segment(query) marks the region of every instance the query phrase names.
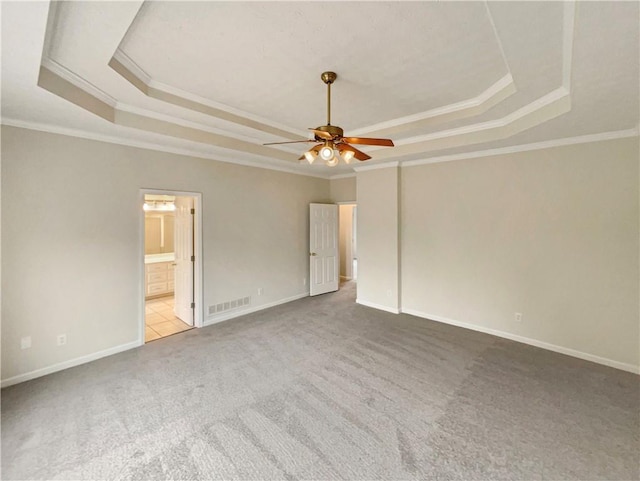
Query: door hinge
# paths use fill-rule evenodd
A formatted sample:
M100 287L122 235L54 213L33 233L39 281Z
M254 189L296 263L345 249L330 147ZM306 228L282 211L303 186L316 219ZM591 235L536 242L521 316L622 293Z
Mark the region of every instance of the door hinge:
M191 306L191 309L195 309L195 303L192 302L190 306Z
M191 262L195 262L195 257L193 254L191 257Z
M195 209L193 208L191 208L190 212L193 216L195 213Z

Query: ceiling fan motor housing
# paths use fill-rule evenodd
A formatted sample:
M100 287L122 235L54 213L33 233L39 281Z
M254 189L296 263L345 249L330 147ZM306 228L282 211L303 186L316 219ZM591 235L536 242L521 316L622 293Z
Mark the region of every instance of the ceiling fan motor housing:
M337 126L329 125L322 126L318 126L315 130L323 131L331 134L334 139L343 137L343 129ZM316 135L315 134L315 139L320 142L327 140Z

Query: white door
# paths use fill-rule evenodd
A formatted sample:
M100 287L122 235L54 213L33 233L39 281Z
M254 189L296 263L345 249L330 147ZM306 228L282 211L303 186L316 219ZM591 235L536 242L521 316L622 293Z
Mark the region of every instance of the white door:
M338 206L331 204L310 204L310 295L317 295L338 290L339 276L338 236Z
M175 238L174 242L175 260L175 283L174 292L175 300L174 311L175 315L190 326L194 326L194 293L194 240L193 236L194 216L194 199L190 197L175 197L175 221L174 228Z

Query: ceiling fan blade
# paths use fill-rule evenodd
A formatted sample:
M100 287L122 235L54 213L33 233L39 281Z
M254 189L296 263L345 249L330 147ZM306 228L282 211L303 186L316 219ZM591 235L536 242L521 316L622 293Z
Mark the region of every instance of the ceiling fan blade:
M269 145L274 145L287 144L298 143L315 142L315 140L308 139L306 140L292 141L278 142L274 142L261 144L266 146Z
M370 138L352 137L343 137L343 141L349 143L367 145L373 145L386 146L393 147L394 145L393 141L389 139Z
M354 157L358 160L363 161L371 159L371 157L363 152L357 149L352 146L345 143L344 140L337 145L339 151L346 150L351 151L354 153Z
M315 133L315 135L322 139L331 140L333 139L333 135L329 133L324 131L311 128L307 129Z

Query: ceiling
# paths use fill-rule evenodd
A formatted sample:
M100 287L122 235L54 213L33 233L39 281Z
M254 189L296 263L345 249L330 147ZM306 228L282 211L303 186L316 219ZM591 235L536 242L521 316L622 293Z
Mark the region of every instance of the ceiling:
M325 177L353 172L353 164L333 168L298 163L306 144L263 147L262 143L310 138L307 128L326 124L326 87L319 78L323 70L334 70L339 76L332 88L332 123L344 127L346 135L391 137L396 148L362 148L374 158L363 166L392 162L414 163L456 159L504 149L638 135L639 111L639 3L633 2L157 2L2 2L2 123L244 164Z

